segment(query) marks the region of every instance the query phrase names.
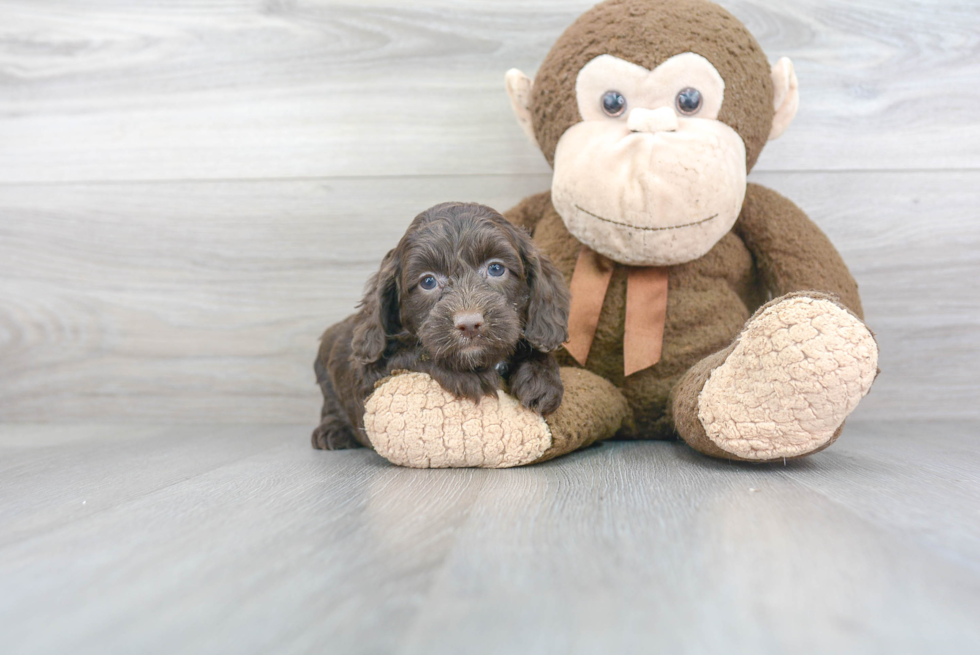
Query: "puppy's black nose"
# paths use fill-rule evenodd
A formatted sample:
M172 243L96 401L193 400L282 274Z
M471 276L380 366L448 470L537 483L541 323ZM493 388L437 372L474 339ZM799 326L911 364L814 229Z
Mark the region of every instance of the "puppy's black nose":
M477 312L461 312L454 315L454 326L462 335L468 338L472 338L480 334L482 330L484 322L484 318L482 314Z

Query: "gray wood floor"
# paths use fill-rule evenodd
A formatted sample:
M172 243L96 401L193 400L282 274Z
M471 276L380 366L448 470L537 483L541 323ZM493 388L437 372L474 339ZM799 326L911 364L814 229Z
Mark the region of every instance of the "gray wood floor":
M418 471L393 467L371 451L319 452L308 448L303 427L4 426L0 438L0 653L818 653L967 653L980 651L980 426L973 422L919 423L854 422L835 448L804 461L758 467L708 460L675 443L611 443L540 466L508 470Z

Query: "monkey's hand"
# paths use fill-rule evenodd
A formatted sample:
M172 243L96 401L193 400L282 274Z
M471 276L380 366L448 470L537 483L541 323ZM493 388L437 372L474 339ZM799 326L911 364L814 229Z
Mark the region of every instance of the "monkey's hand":
M625 425L632 424L632 414L625 397L608 381L584 369L560 368L560 377L565 393L565 402L546 419L523 406L515 398L500 391L494 396L483 397L479 402L455 397L426 374L417 372L399 374L381 381L365 405L364 425L366 433L376 451L392 463L415 468L475 467L502 468L536 463L571 452L612 436Z
M365 404L364 426L367 436L378 453L395 464L415 468L454 468L463 467L504 468L527 464L539 459L552 444L551 431L543 418L501 391L476 401L455 396L424 372L406 372L381 381Z

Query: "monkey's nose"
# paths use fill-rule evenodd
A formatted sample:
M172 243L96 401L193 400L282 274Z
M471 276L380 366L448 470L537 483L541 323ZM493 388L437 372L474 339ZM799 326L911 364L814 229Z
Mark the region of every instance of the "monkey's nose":
M478 312L462 312L454 315L454 325L461 335L468 338L473 338L481 333L484 323L484 316Z
M629 114L627 122L628 128L634 132L644 132L651 133L676 131L678 127L677 115L671 107L665 106L654 110L639 108L632 109Z

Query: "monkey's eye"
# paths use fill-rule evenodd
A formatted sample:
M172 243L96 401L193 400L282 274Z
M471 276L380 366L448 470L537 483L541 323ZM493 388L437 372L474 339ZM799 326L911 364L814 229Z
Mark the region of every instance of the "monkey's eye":
M506 271L506 269L504 265L498 262L494 262L489 265L487 269L488 275L492 277L500 277L504 275Z
M431 275L426 275L420 280L419 285L422 289L427 290L433 290L438 286L438 282L435 276Z
M701 93L696 89L688 87L679 92L676 98L676 107L679 112L686 115L693 115L699 111L703 103L703 99Z
M617 91L610 90L603 95L601 101L602 108L605 113L612 117L617 117L622 115L626 108L626 100L624 96Z

